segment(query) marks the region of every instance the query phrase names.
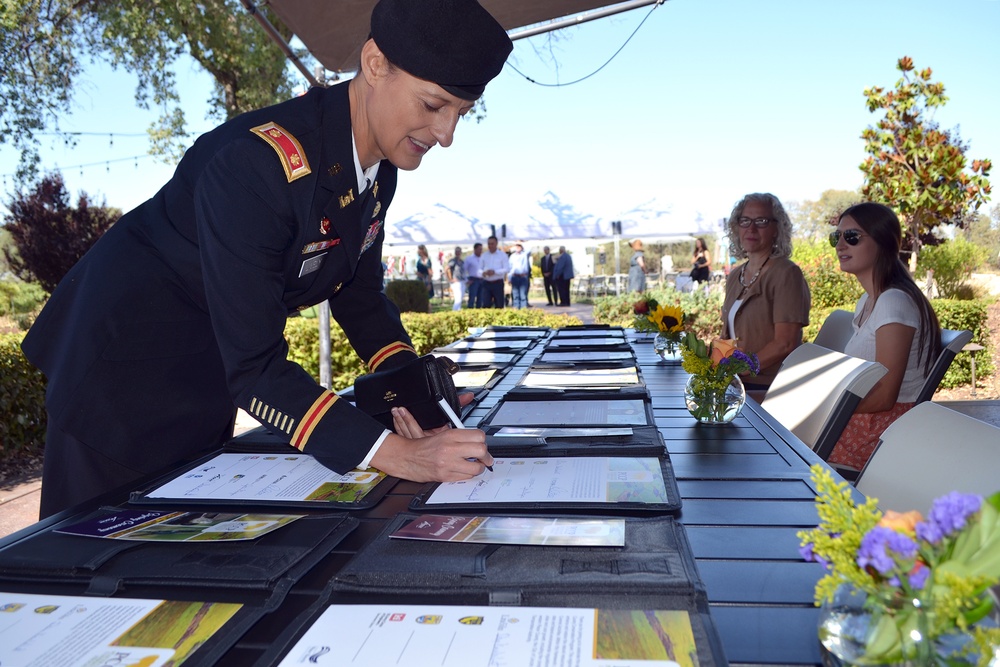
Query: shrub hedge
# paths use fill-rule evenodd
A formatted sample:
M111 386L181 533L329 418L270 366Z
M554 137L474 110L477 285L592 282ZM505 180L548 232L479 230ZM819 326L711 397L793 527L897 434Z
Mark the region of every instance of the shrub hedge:
M561 314L557 315L531 309L463 309L432 314L424 313L401 313L401 319L412 340L417 354L425 354L437 347L446 345L468 335L469 327L500 326L533 326L560 327L583 324L578 318ZM291 318L286 323L285 336L290 348L289 357L301 365L315 378L319 377L318 352L319 348L318 331L315 319ZM356 377L366 372L364 364L348 343L342 329L335 322L331 322L332 387L336 390L352 385Z
M702 289L691 292L681 292L669 286L646 291L646 295L665 305L679 305L687 317L693 321L687 328L703 338L717 338L721 331L721 311L723 296L721 292L713 290L706 294ZM612 325L632 327L635 319L633 305L640 297L635 292L620 296L595 297L593 315L595 322Z
M20 349L23 333L0 334L0 401L0 458L9 459L41 452L45 442L46 416L44 402L46 382L43 374L26 360Z
M386 295L397 307L402 312L408 312L427 313L431 309L427 287L421 280L395 280L386 283L385 291Z

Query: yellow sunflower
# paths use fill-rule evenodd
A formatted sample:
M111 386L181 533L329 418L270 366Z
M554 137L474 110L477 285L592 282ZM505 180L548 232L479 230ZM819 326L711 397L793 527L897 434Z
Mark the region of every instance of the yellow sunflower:
M670 333L680 332L683 328L684 313L679 307L658 305L647 317L650 322L657 326L661 332Z

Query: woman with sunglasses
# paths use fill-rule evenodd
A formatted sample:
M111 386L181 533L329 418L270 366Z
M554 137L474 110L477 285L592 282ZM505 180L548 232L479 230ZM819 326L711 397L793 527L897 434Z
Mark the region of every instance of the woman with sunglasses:
M759 399L770 385L785 357L801 343L803 327L808 323L810 307L810 291L801 271L789 258L791 251L791 222L779 199L770 193L752 193L740 200L733 209L728 224L731 255L746 261L731 270L726 282L726 293L722 311L723 338L735 338L740 349L757 355L761 368L759 375L742 378L745 386L752 396Z
M865 290L856 307L853 327L855 332L843 351L849 355L881 363L889 371L859 404L828 459L831 464L861 470L873 452L883 431L894 421L913 406L927 373L940 353L941 331L935 313L899 257L902 238L900 221L888 206L874 203L860 203L841 213L836 230L830 234L830 244L835 247L841 270L855 275Z

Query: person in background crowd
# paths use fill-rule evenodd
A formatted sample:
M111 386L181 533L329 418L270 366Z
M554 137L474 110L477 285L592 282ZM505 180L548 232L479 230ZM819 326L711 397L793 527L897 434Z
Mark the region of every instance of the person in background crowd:
M547 300L549 306L553 306L557 301L557 296L552 275L554 266L554 260L550 252L549 246L544 246L543 251L543 255L540 261L540 265L543 281L543 285Z
M836 231L830 233L830 242L835 248L841 270L855 275L865 291L855 308L854 334L845 347L845 354L883 364L888 372L860 402L827 460L830 464L861 470L872 454L884 430L914 405L925 380L941 351L941 330L936 314L899 257L902 240L901 225L895 213L887 206L869 202L851 206L840 215Z
M498 248L498 240L496 236L489 236L487 244L488 251L483 253L480 259L482 274L482 282L480 286L480 308L504 308L504 291L505 277L509 271L509 262L507 254Z
M693 254L692 267L690 276L695 283L699 283L708 282L711 277L711 255L703 238L697 238L695 242L695 246Z
M566 250L565 246L560 246L559 250L560 254L555 263L553 270L553 278L559 297L559 306L568 307L571 305L570 292L571 281L574 275L572 258Z
M418 246L418 259L416 264L416 268L418 279L422 281L427 288L429 297L434 298L433 276L434 274L432 261L428 253L426 246L422 244Z
M476 242L473 248L473 254L469 255L465 260L465 270L468 281L468 308L481 308L481 286L482 280L481 267L482 243Z
M629 244L633 251L629 261L629 271L628 276L629 284L628 288L630 292L643 292L646 288L646 275L648 272L644 258L643 243L640 239L633 239Z
M509 257L509 278L512 291L512 306L516 309L523 309L527 307L527 295L530 282L531 268L529 256L524 252L522 243L518 242L514 244L513 251Z
M397 169L414 170L432 148L451 146L458 123L502 68L513 47L503 27L475 0L380 0L371 12L370 36L361 46L357 76L328 88L317 87L284 103L239 115L202 136L186 151L170 180L149 200L124 215L65 276L23 341L24 354L47 375L48 426L41 496L43 518L164 469L217 450L232 437L237 408L246 410L284 440L340 474L371 465L392 476L415 481L458 481L480 474L492 460L479 429L444 429L425 434L407 410L394 410L394 433L323 386L289 358L283 332L288 315L325 301L370 372L397 368L418 359L395 307L382 291L383 223L396 186Z
M811 303L809 288L799 267L790 260L792 225L779 199L770 193L756 193L747 195L736 204L727 223L732 255L747 260L733 268L728 276L722 314L723 321L722 338L736 338L739 349L757 355L761 367L759 375L742 377L746 390L759 399L770 385L785 357L801 343L803 327L808 324Z
M452 310L460 310L462 306L464 295L464 289L466 282L465 263L462 257L462 252L461 247L455 246L454 255L449 261L445 268L447 280L449 281L453 302Z

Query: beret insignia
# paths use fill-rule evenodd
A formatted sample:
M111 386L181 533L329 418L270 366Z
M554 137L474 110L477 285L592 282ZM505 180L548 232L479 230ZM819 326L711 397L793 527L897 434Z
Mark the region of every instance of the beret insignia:
M276 152L280 159L289 183L312 172L299 141L280 126L272 121L250 129L254 133L264 139Z

